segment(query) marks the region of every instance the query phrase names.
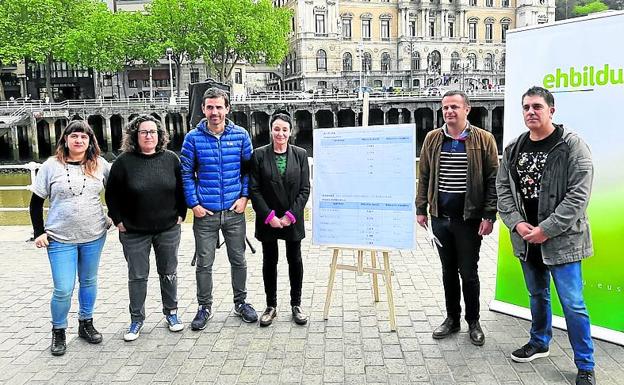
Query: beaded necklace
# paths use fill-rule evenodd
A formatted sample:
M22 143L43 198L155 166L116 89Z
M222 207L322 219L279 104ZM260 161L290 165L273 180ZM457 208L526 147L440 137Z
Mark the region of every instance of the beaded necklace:
M80 169L83 176L83 184L78 194L75 193L72 187L72 185L70 177L69 168L67 163L65 163L65 168L67 175L67 180L70 192L72 193L72 196L80 196L82 195L86 185L87 178L85 172L84 174L83 166L80 166Z

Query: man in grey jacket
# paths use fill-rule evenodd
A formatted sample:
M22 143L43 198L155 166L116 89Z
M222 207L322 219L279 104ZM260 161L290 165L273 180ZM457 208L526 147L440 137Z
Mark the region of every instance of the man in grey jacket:
M553 95L546 89L532 86L521 98L525 125L530 129L511 142L505 149L497 177L498 211L503 221L510 231L514 253L520 260L526 285L529 293L532 322L529 343L511 353L511 358L517 362L527 362L549 355L549 344L552 338L552 316L550 304L550 276L554 280L565 317L570 342L574 352L574 360L578 370L576 385L595 385L593 346L590 331L590 321L582 293L583 285L580 261L593 254L590 230L586 215L586 208L589 201L593 176L593 166L589 148L577 135L552 122L552 117L555 111Z

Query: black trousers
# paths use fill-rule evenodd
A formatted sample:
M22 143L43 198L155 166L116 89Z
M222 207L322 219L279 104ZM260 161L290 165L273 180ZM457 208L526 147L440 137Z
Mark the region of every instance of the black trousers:
M478 233L479 226L481 221L477 219L464 221L463 219L431 217L433 234L441 241L442 247L437 246L442 266L447 316L459 321L461 314L461 293L463 293L466 310L465 318L467 322L479 320L480 305L479 301L480 293L480 283L478 273L478 266L479 254L482 238Z
M263 253L263 276L267 306L272 307L277 307L277 277L278 247L277 240L262 243ZM301 303L301 295L303 276L303 265L301 255L301 241L285 241L286 245L286 256L289 266L289 270L291 306L299 306Z

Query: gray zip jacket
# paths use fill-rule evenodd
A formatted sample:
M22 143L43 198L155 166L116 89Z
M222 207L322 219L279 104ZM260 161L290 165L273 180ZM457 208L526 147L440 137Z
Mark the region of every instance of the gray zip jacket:
M538 209L539 226L548 238L541 246L543 262L547 265L556 265L579 261L593 254L593 249L590 228L586 213L586 209L590 198L593 176L593 166L589 146L576 134L564 129L562 137L548 154L544 168L539 196ZM521 196L517 188L517 176L515 169L519 150L530 135L528 131L515 139L505 148L496 183L498 198L497 206L501 219L510 230L512 244L515 256L526 261L527 244L515 230L516 224L527 221Z

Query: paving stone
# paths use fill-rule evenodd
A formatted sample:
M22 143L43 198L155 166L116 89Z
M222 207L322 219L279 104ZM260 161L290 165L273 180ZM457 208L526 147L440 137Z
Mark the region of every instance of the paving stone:
M311 244L308 237L302 243L305 269L302 305L310 313L310 322L304 327L295 326L290 317L288 267L285 261L278 263L278 317L268 329L246 324L233 314L229 263L224 249L218 250L214 266L214 317L203 331L190 331L190 323L197 309L194 267L189 264L194 247L191 225L184 224L178 269L179 314L188 327L181 333L170 333L164 323L157 272L154 267L150 273L146 306L146 325L139 340L129 343L121 339L129 323L127 289L127 271L116 235L109 237L102 255L95 315L96 325L104 335L103 344L91 345L76 337L77 299L75 294L69 316L68 353L60 358L50 356L49 307L51 279L44 252L22 242L31 235L28 227L0 227L0 240L4 248L0 262L0 311L12 314L12 322L21 326L12 331L0 330L0 384L11 384L198 384L380 384L509 385L513 384L552 385L573 383L576 372L566 332L555 329L550 357L525 364L512 363L508 354L528 341L530 322L486 310L495 288L497 231L484 239L480 264L482 303L481 323L488 339L483 347L474 347L468 339L466 323L462 320L462 332L443 340L432 339L431 332L446 317L439 258L417 233L419 249L391 253L398 331L390 332L385 286L380 283L380 303L373 302L370 276L341 271L336 278L329 319L324 321L323 312L331 251ZM624 347L595 340L598 382L602 385L624 385ZM248 300L255 305L264 304L261 251L255 254L248 253ZM343 263L354 263L355 258L346 256ZM248 223L249 234L253 234L253 223Z

